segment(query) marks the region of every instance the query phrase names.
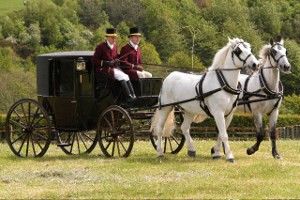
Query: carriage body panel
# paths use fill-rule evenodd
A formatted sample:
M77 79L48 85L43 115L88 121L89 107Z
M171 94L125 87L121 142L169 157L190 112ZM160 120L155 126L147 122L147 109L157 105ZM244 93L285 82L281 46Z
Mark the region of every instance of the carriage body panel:
M37 90L38 102L45 108L49 115L54 117L55 127L57 130L70 131L78 131L95 129L97 120L103 110L113 104L122 105L124 99L121 94L119 83L113 83L105 77L101 77L100 87L96 80L95 68L92 61L94 51L73 51L71 52L61 52L44 54L37 57ZM135 102L126 106L132 108L146 108L157 104L160 88L162 84L162 78L149 78L133 81L134 89L138 98ZM78 67L78 63L85 63L82 69Z

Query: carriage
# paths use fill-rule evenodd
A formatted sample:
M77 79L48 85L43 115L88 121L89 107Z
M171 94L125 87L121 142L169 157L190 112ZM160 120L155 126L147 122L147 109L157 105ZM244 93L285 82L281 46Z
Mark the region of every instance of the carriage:
M120 89L120 83L117 81L113 81L104 76L95 73L95 67L92 61L94 51L74 51L72 52L62 52L50 53L37 56L37 100L31 99L21 99L13 104L7 114L6 124L7 142L15 155L22 157L40 157L44 155L53 141L57 141L57 146L61 148L67 155L89 153L99 144L104 155L108 157L125 157L129 156L132 150L136 135L149 134L153 147L156 148L156 139L149 130L154 109L157 108L158 98L159 93L162 83L162 78L154 78L140 79L132 82L137 98L133 103L127 103ZM184 135L176 133L171 136L164 138L164 149L165 153L176 153L180 151L184 143ZM181 111L175 111L180 120Z

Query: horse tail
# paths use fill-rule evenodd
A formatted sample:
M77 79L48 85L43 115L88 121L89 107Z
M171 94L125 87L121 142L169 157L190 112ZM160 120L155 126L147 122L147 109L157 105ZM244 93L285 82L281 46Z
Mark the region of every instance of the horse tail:
M174 117L175 117L174 112L174 107L169 113L166 119L162 132L162 136L164 137L168 137L172 135L174 128L175 130L175 126ZM152 132L153 135L156 136L158 135L157 125L159 120L160 120L160 112L162 112L162 110L157 109L154 114L153 119L152 117L150 132Z

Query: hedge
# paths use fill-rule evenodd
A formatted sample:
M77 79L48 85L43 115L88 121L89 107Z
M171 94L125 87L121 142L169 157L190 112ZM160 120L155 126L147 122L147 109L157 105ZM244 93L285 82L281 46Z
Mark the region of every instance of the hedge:
M230 127L255 127L254 122L252 115L248 114L235 114L232 121L230 125ZM277 127L293 126L298 125L300 124L300 115L295 115L289 114L283 115L283 114L278 116ZM213 118L207 118L202 122L198 124L193 124L193 125L201 127L216 127L215 122ZM266 116L265 115L263 119L264 127L267 125L268 125L268 117Z
M230 125L230 127L254 127L254 124L252 115L248 114L235 114L232 121ZM295 115L289 114L283 115L283 114L278 116L277 127L281 127L290 126L300 125L300 115ZM193 123L193 126L206 127L216 127L215 122L213 118L207 118L202 122L198 124ZM6 117L7 116L3 114L1 115L0 116L0 132L4 132L4 126ZM267 125L268 121L266 115L263 119L264 124Z

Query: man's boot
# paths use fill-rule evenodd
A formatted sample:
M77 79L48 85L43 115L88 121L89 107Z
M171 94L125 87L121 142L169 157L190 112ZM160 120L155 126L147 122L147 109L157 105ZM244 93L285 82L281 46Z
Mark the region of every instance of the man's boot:
M121 83L122 91L127 101L127 102L131 102L135 100L135 96L132 96L129 88L128 85L125 80L121 80L120 83Z
M130 93L133 98L136 98L134 90L130 80L128 81L127 82L127 83Z

